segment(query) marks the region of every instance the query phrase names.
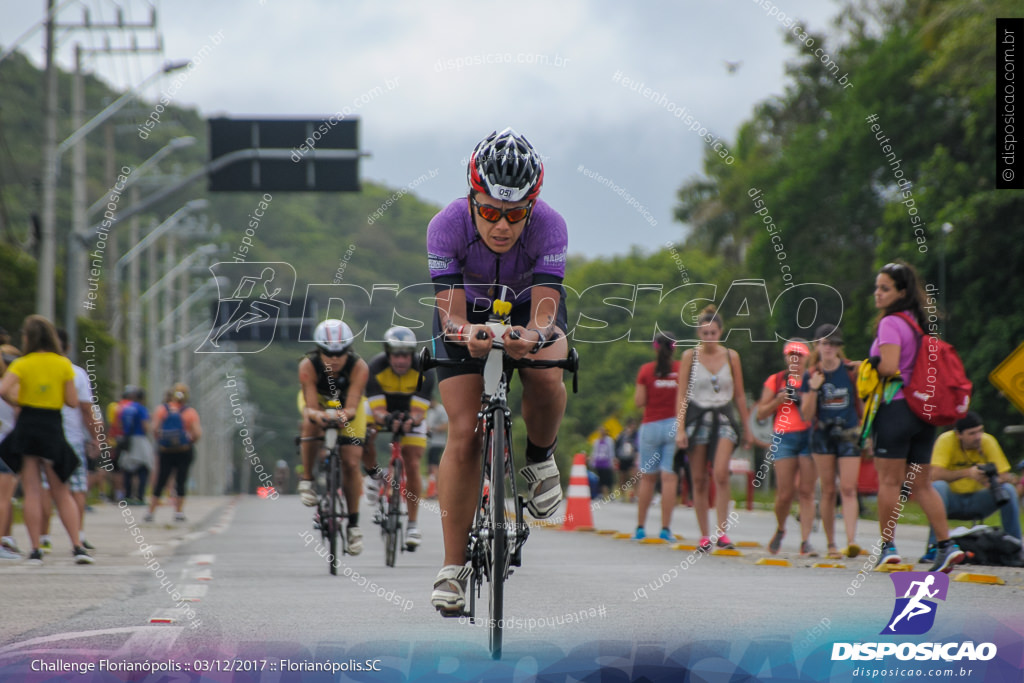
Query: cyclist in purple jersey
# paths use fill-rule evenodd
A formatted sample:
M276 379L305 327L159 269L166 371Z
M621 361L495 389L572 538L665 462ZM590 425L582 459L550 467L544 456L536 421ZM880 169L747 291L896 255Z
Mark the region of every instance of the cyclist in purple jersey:
M469 196L453 202L432 219L427 234L428 265L436 288L433 349L437 358L484 358L493 344L490 329L485 325L493 299L512 300L511 328L504 338L506 352L513 358L561 359L567 356L565 295L562 286L567 246L567 229L562 216L537 198L544 178L541 159L527 140L508 128L491 134L476 146L468 164ZM470 569L466 564L467 541L477 499L468 493L479 483L481 441L475 427L484 380L475 368L438 368L439 391L449 417L448 439L438 472L438 497L442 513L445 559L434 585L432 603L444 616L457 616L462 612ZM526 466L520 471L527 483L528 509L535 518L546 518L556 510L562 498L558 468L554 460L555 443L567 399L560 369L520 369L523 385L522 414L527 427Z

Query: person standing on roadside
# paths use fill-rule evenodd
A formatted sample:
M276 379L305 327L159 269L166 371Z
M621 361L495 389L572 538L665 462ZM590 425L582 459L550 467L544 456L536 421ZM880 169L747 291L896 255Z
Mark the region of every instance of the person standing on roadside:
M937 540L936 559L929 571L949 572L954 565L964 561L966 555L950 537L945 508L942 499L931 483L931 458L936 429L911 412L901 387L893 396L892 400L879 406L873 422L875 463L879 477L878 514L882 545L878 564L898 564L903 561L894 544L895 529L900 515L897 508L902 488L905 484L924 512ZM876 326L876 336L869 352L879 376L888 380L899 376L905 386L910 382L918 350L919 339L913 327L897 313L903 312L913 317L921 329L927 329L927 317L924 310L925 295L919 277L913 267L901 261L884 265L875 277L874 303L879 312Z
M670 541L674 540L670 527L678 483L678 476L674 467L676 416L676 402L680 362L673 359L675 341L667 334L661 333L655 339L656 360L643 364L638 372L635 386L634 403L643 413L639 436L640 471L641 477L638 489L638 523L633 539L640 540L646 539L645 520L660 476L662 490L661 513L662 528L658 538Z
M0 560L18 560L22 558L15 540L11 535L11 527L13 516L13 498L17 484L17 477L4 461L0 458L0 533L3 537L0 547ZM0 443L13 431L16 418L15 410L7 401L0 399ZM7 367L4 357L0 355L0 380L5 374Z
M619 473L619 490L622 495L623 502L632 502L635 498L635 490L633 484L633 479L635 472L638 449L638 432L635 418L628 418L625 426L616 440L615 449L615 456Z
M783 351L786 368L768 377L763 386L762 395L756 409L757 419L774 418L772 441L766 457L773 462L777 486L774 510L778 528L768 544L769 553L777 554L780 550L794 495L798 497L801 533L800 556L814 557L818 556L809 540L815 515L814 494L816 475L810 448L809 424L801 417L799 392L810 350L803 340L794 339L785 344Z
M200 439L202 432L199 415L195 409L188 405L189 390L186 384L176 383L170 393L169 399L154 411L153 433L157 443L158 461L158 472L145 522L152 522L163 491L173 471L175 475L175 522L182 522L186 520L183 510L189 471L194 458L194 444Z
M65 439L78 456L79 465L71 476L69 486L79 510L80 520L79 543L88 550L94 550L94 546L86 539L84 527L88 488L89 460L95 460L99 454L99 436L102 432L102 425L98 423L93 410L93 397L87 373L84 368L72 363L75 387L79 398L79 408L62 407L62 416ZM42 482L44 511L42 532L40 544L43 551L48 553L52 548L52 540L49 536L52 501L48 480L44 474ZM68 332L58 327L57 334L61 344L63 355L67 357L69 350Z
M859 415L862 410L856 387L856 374L859 363L848 361L842 353L843 340L841 332L835 325L825 324L815 330L817 341L801 386L801 409L803 417L812 425L811 448L821 484L821 517L828 544L828 559L855 558L861 551L856 542L856 528L859 511L857 496L857 484L860 471L860 449L857 445L859 434ZM835 542L835 509L837 472L847 544L841 553Z
M728 518L730 458L737 445L750 449L752 441L748 426L749 414L743 383L741 361L738 353L719 344L723 331L723 324L714 304L704 308L698 322L699 346L684 352L680 363L675 436L677 448L686 449L690 461L695 511L701 535L699 549L706 552L712 549L708 523L709 497L708 462L712 464L713 477L717 489L716 508L717 517L716 542L719 548L732 550L735 546L726 534ZM740 414L740 420L737 425L732 409L733 403Z
M608 434L607 429L602 425L599 430L599 434L593 445L589 464L598 477L600 495L606 497L610 494L614 481L614 464L615 442Z
M72 553L77 564L91 564L94 560L79 543L79 512L67 483L79 463L78 457L64 438L61 410L62 405L77 409L79 405L71 362L60 354L60 346L54 326L43 316L31 315L24 320L22 328L22 345L25 355L12 362L0 382L0 397L20 409L14 429L0 444L0 458L14 471L21 474L24 493L24 514L32 548L28 562L35 565L42 565L40 542L43 515L42 502L41 473L46 472L53 497L73 547Z
M120 415L122 432L127 441L127 445L119 460L120 466L124 474L125 497L130 505L143 505L151 471L155 463L154 449L148 437L150 430L150 415L144 404L145 392L141 387L136 387L131 402L122 409Z

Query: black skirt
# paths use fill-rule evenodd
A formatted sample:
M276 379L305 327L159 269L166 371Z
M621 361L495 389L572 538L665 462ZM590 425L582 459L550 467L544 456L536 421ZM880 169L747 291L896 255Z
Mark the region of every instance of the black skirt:
M64 438L62 415L60 410L44 409L22 406L14 428L0 444L0 457L14 472L19 473L23 467L23 456L37 456L50 461L59 479L63 482L67 481L79 464L78 456Z

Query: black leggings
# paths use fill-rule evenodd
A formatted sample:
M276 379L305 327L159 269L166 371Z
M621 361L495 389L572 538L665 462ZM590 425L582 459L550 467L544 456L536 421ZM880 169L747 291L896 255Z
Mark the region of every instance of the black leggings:
M175 488L177 497L181 498L185 497L186 484L194 453L193 448L189 447L188 451L176 452L159 451L158 456L159 460L157 480L153 492L154 497L159 498L169 479L172 469L176 474Z
M145 492L150 474L149 468L145 466L140 466L132 471L124 471L124 478L125 497L128 499L142 500L145 496Z

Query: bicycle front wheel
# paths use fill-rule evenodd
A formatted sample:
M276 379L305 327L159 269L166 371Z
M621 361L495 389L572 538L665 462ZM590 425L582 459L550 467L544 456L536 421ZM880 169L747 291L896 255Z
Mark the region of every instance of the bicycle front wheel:
M400 482L399 478L401 474L397 466L390 476L387 515L385 522L386 538L386 565L394 568L397 554L401 524L401 509Z
M489 589L489 644L492 658L496 660L501 658L502 642L503 605L503 587L508 568L508 556L507 525L505 515L505 479L506 438L504 421L500 415L495 415L490 440L490 472L491 478L488 504L491 520L490 549L491 567Z
M329 553L328 558L330 575L337 575L339 537L342 531L343 508L341 498L341 480L340 465L336 454L331 454L328 476L328 502L329 512L328 517Z

